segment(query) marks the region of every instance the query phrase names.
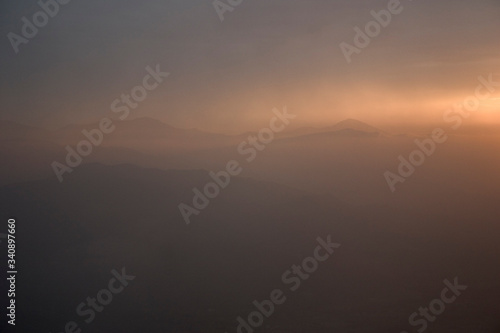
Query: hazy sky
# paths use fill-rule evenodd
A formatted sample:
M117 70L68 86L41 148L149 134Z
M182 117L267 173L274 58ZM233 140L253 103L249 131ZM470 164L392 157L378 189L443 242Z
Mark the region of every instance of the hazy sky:
M221 22L210 0L74 0L60 8L60 12L15 54L7 37L8 32L20 34L23 15L30 19L39 8L36 2L7 0L0 5L2 43L0 96L2 103L0 119L50 127L99 119L111 115L110 105L113 100L142 82L146 66L158 65L172 74L130 115L136 117L153 117L178 127L195 127L213 131L235 132L254 129L270 119L272 108L287 105L304 125L328 125L348 117L374 123L439 121L446 108L474 92L478 76L500 72L500 47L497 40L500 27L500 1L496 0L402 0L403 11L359 54L354 54L352 64L347 63L338 44L344 42L353 43L355 25L362 27L371 20L370 11L387 8L387 0L245 0L231 12L225 13L225 20ZM477 114L478 119L499 120L497 103L492 101Z

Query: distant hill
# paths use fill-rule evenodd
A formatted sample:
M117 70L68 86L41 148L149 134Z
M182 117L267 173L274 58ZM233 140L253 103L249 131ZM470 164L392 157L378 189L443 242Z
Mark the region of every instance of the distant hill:
M44 140L48 139L49 131L35 127L31 126L24 125L9 121L0 121L0 144L4 144L8 142L15 140L24 140L33 139Z
M342 137L375 137L388 135L384 131L357 120L351 119L346 119L332 126L319 128L305 127L296 129L288 132L284 132L279 138L296 138L315 135L320 135L325 138Z
M324 130L329 132L332 131L351 130L360 132L373 133L380 133L384 132L379 129L360 121L353 119L347 119L342 121L341 121L336 124L335 125L330 127L324 128Z
M209 133L194 129L180 129L151 118L138 118L132 120L122 121L116 120L112 123L117 127L112 133L105 135L102 145L106 147L122 147L134 149L144 152L157 152L167 149L171 151L184 151L230 145L233 141L230 136ZM98 123L84 125L75 125L67 126L54 132L53 136L58 143L75 143L85 138L82 134L82 130L90 130L98 127Z

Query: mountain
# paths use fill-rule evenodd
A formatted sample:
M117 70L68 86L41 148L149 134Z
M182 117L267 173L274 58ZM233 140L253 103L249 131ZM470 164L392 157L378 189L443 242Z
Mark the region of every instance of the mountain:
M16 140L24 140L35 139L42 140L46 139L49 134L49 131L31 126L24 125L9 121L0 121L0 144L4 144Z
M209 133L194 129L180 129L151 118L135 118L137 119L123 121L115 120L112 122L116 129L111 133L105 134L102 145L106 147L121 147L133 149L143 152L156 152L164 150L175 151L183 151L226 146L234 141L230 136ZM83 125L75 125L67 126L55 132L53 136L59 143L70 144L74 144L86 138L82 133L83 129L89 131L99 127L98 123Z
M220 147L228 147L235 146L241 139L229 136L209 133L193 129L180 129L150 118L140 118L132 120L124 121L114 120L115 130L111 133L102 135L102 144L93 147L91 154L83 159L83 163L99 162L109 164L132 163L146 167L177 168L201 168L205 166L196 156L197 152ZM69 125L57 130L51 131L40 129L11 122L0 122L0 156L3 162L0 168L1 173L0 184L5 184L25 180L33 180L51 176L55 177L51 164L54 160L64 164L67 153L66 146L76 149L77 143L89 140L82 132L95 130L100 127L98 123L93 123L82 125Z
M357 120L351 119L345 119L332 126L319 128L307 127L300 128L290 131L285 132L278 137L284 139L289 138L298 138L308 136L319 135L325 139L337 137L379 137L388 135L384 131Z
M346 119L339 122L333 126L329 127L323 129L324 131L329 132L345 130L350 130L369 133L383 133L381 130L365 123L354 119Z
M252 132L239 135L230 135L216 134L193 129L181 129L166 124L158 120L144 117L125 121L113 120L114 132L103 135L102 147L116 147L132 149L145 153L166 151L171 152L178 151L211 149L235 146L246 139ZM50 143L57 146L75 145L79 142L88 139L81 133L85 130L90 131L99 128L99 123L79 124L68 125L57 130L51 131L5 121L0 123L2 143L9 142L13 140L20 140L35 145L40 142ZM305 127L277 134L277 138L283 138L301 137L309 135L331 133L327 136L351 137L376 136L383 134L381 130L356 120L348 119L330 127L320 128Z

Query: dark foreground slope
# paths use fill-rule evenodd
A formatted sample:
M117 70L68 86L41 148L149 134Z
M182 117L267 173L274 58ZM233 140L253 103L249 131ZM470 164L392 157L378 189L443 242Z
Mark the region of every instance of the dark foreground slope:
M124 165L116 166L86 165L61 184L55 179L9 185L0 189L2 220L14 215L17 219L18 303L17 332L62 332L67 322L75 321L84 332L158 333L163 332L236 332L238 315L245 318L254 310L253 301L268 299L272 289L282 289L286 299L257 331L266 332L391 332L412 331L407 317L439 296L445 279L457 278L470 287L434 323L430 323L427 332L493 332L498 320L499 275L498 260L499 248L487 231L471 235L474 241L462 242L466 228L436 223L436 234L415 231L418 215L412 215L412 221L379 207L351 208L331 197L313 196L275 184L237 178L188 225L184 223L177 206L191 201L193 187L201 187L210 180L205 171L163 171ZM78 305L107 287L113 268L120 271L123 267L136 278L87 324L76 312ZM317 245L317 236L325 239L329 236L341 246L293 291L282 280L283 273L312 254ZM420 217L428 226L427 216L423 212ZM483 238L482 247L476 245Z

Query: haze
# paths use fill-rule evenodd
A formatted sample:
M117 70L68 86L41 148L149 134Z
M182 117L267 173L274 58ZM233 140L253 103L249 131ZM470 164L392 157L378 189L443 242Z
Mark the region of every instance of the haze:
M330 333L334 332L415 333L500 333L499 280L500 96L499 1L361 0L168 0L86 1L42 0L38 2L4 1L0 6L1 31L5 37L0 53L0 221L1 280L7 278L6 254L16 250L16 320L15 332L230 333ZM42 6L58 4L58 11L21 44L12 45L13 33L21 36ZM15 243L4 228L13 218L16 222ZM2 311L1 333L14 327ZM14 296L1 297L4 312Z

